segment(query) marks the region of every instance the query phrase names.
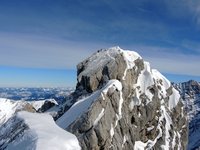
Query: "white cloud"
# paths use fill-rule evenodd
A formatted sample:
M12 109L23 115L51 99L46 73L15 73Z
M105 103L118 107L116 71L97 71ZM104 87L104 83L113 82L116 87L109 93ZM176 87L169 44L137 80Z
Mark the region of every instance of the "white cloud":
M145 61L149 61L152 67L162 72L167 73L178 74L187 75L200 76L200 69L198 69L200 65L200 55L186 54L180 52L182 51L178 48L157 47L149 46L139 46L135 45L137 46L131 46L136 48L136 51L141 54Z
M173 58L169 59L171 58L166 59L164 58L150 58L148 59L151 63L153 67L162 72L176 74L199 76L200 74L200 70L198 69L200 65L200 61L196 61L190 60L194 58L190 58L188 59L182 60L184 59L178 59L173 57ZM174 56L177 57L179 56Z
M22 35L15 35L1 34L0 39L0 65L13 66L24 67L41 68L45 68L70 69L75 68L76 64L90 55L93 51L98 49L102 47L104 44L98 45L98 44L78 42L67 41L63 40L53 39L45 37L41 37Z
M4 34L2 33L0 37L0 65L11 66L34 68L74 69L79 62L86 58L99 49L114 46L109 44L101 43L88 43L67 41L59 39L55 39L44 37L31 36L23 35L16 35ZM153 68L155 68L162 72L169 73L180 74L200 76L200 73L199 67L200 63L199 55L190 55L181 53L180 54L181 50L177 48L159 47L153 46L134 45L127 47L121 47L123 48L137 51L145 60L150 62Z
M174 0L172 1L166 0L164 1L168 9L168 13L170 13L170 14L178 19L183 18L183 17L190 18L198 25L200 24L200 1L198 0Z

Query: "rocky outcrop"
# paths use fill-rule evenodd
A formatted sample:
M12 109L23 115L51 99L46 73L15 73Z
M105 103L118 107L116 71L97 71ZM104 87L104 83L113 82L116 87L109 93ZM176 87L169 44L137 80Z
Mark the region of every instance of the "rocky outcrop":
M187 111L189 122L189 136L188 149L199 149L200 147L200 139L199 135L200 129L200 83L196 82L198 81L191 80L190 81L177 84L173 84L175 88L179 91L183 101L186 112Z
M28 103L33 106L36 111L41 113L44 112L48 111L49 110L53 107L58 105L57 101L54 99L48 99L44 100L32 101L28 102Z
M179 94L172 86L170 82L156 70L152 69L151 68L149 63L144 61L140 55L132 51L125 51L118 47L114 47L106 50L100 50L87 59L77 65L77 84L75 92L72 99L74 104L69 109L68 105L66 111L57 121L58 125L76 135L83 150L91 149L98 150L108 149L119 150L123 149L127 150L132 149L186 149L187 145L187 120Z

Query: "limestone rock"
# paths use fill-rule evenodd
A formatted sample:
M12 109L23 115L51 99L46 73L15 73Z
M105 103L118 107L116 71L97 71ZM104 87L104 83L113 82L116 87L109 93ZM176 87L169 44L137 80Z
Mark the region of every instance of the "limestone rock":
M114 47L106 50L100 50L84 61L78 64L77 69L77 84L74 96L74 104L57 120L57 124L76 135L83 150L92 149L96 150L111 149L115 150L146 149L187 149L187 137L188 131L187 120L179 94L172 86L170 82L161 74L157 70L151 69L150 64L144 61L140 55L132 51L125 51L118 47Z

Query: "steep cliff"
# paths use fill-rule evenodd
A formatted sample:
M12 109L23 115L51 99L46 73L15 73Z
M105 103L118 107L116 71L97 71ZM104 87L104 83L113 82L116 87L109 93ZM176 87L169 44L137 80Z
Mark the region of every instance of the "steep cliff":
M77 86L75 92L71 98L71 102L74 103L71 107L67 104L65 108L65 112L56 122L59 126L76 135L83 150L90 149L110 149L119 150L123 149L127 150L132 149L186 149L187 143L187 120L180 97L178 92L165 77L156 70L151 68L149 63L144 61L140 55L132 51L125 51L118 47L114 47L109 49L99 51L79 64L77 66Z

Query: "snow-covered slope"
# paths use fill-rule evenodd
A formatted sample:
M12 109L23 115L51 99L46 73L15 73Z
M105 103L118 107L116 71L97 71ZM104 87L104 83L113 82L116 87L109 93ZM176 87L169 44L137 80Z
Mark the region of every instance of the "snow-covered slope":
M56 125L53 119L50 115L46 114L31 113L23 111L17 113L17 115L11 118L5 123L3 127L1 127L0 137L4 137L5 135L10 134L10 126L12 126L12 135L17 135L13 137L15 139L9 138L4 138L0 140L0 149L6 148L6 150L60 150L80 150L79 144L77 138L72 134L66 131L65 131ZM16 133L21 133L19 134Z
M110 87L114 87L119 90L122 90L121 83L117 80L110 80L102 89L95 92L91 95L87 97L82 99L77 102L63 115L59 118L56 122L60 127L65 128L68 126L80 116L88 110L93 102L100 96L107 93L107 92ZM99 119L95 121L96 123Z
M38 111L42 112L47 111L50 113L52 112L49 109L55 105L58 105L56 101L54 99L50 99L37 101L31 101L17 100L12 100L4 98L0 98L0 125L2 125L4 123L17 112L23 110L25 110L29 112L33 112Z
M3 98L0 98L0 126L4 123L10 118L18 111L23 110L25 110L33 112L35 111L33 107L28 103L25 101L15 101Z
M106 50L101 50L82 62L77 66L78 70L78 74L77 79L78 81L74 95L76 99L74 104L57 120L57 124L63 128L75 134L78 138L81 145L82 149L144 149L186 149L187 141L187 122L178 91L174 89L169 81L160 73L156 70L151 68L149 63L144 61L140 55L132 51L127 51L118 47L114 47Z
M189 123L189 138L188 149L199 149L200 147L200 135L199 137L200 129L200 83L199 83L196 81L190 80L190 81L177 84L174 84L174 86L180 93L183 100L184 105L188 115Z

